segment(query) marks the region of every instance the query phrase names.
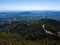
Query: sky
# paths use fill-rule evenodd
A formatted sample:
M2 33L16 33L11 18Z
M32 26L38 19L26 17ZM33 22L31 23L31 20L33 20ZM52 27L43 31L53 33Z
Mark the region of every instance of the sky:
M22 11L35 10L55 10L60 11L60 0L0 0L0 11Z

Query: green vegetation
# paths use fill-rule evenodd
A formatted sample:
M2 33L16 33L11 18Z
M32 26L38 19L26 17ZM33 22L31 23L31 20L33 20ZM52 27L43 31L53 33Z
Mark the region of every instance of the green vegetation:
M0 27L2 27L2 28L0 28L1 30L0 30L0 45L60 45L60 37L55 36L47 34L44 32L44 30L42 29L42 24L45 24L46 27L46 29L58 31L57 32L60 31L60 22L59 21L53 20L52 19L41 19L41 20L36 20L36 21L17 21L17 22L11 22L10 26L8 27L9 24L2 25L2 26L0 25ZM9 31L8 31L9 28ZM2 28L4 28L2 29Z

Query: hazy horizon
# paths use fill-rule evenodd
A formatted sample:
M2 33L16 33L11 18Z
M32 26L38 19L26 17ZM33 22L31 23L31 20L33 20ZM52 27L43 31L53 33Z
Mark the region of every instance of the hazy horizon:
M0 11L26 11L39 10L51 10L54 11L52 10L59 11L60 11L60 5L59 7L60 1L60 0L0 0Z

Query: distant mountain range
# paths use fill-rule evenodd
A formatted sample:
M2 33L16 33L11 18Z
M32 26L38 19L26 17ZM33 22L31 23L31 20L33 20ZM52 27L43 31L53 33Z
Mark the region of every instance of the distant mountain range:
M24 11L20 12L22 11L19 12L19 11L15 12L0 12L0 21L4 21L13 20L36 20L40 19L45 18L55 19L60 21L60 11L28 11L22 12Z

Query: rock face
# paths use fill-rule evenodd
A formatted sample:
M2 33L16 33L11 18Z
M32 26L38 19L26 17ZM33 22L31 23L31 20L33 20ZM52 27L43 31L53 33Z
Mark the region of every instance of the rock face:
M58 32L58 36L60 37L60 32Z

